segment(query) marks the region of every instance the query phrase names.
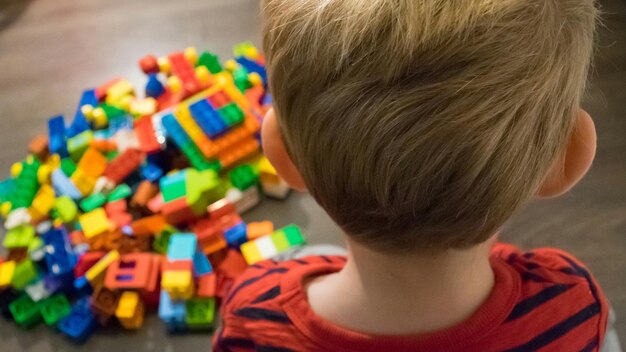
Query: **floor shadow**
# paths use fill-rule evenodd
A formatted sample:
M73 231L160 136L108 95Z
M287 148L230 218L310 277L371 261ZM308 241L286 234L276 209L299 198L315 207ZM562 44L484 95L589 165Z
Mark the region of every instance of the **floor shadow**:
M7 28L19 18L33 0L0 0L0 31L1 31Z

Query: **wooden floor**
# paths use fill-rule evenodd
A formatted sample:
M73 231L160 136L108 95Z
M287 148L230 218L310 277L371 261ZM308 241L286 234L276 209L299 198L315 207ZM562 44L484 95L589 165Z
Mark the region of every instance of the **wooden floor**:
M141 86L145 82L135 62L146 53L161 55L192 45L217 52L223 57L229 57L232 44L246 40L259 43L259 21L257 15L258 0L53 0L0 0L0 171L2 177L7 176L11 163L25 157L26 144L36 133L46 131L46 118L59 113L72 114L82 90L116 76L124 76ZM524 247L555 246L571 251L593 270L620 318L617 325L622 341L626 340L626 3L622 0L604 0L605 28L601 28L594 75L584 106L595 118L599 136L598 156L590 175L571 193L559 200L539 202L519 214L508 224L503 236L506 240ZM118 350L145 351L208 351L211 345L207 335L168 336L154 315L138 333L128 333L112 327L102 330L82 348L76 347L43 326L26 333L0 319L0 348L3 352L30 351L42 352L83 350L109 352ZM307 195L294 195L285 203L269 201L247 216L247 220L270 218L279 225L294 222L304 227L312 242L340 243L339 231Z

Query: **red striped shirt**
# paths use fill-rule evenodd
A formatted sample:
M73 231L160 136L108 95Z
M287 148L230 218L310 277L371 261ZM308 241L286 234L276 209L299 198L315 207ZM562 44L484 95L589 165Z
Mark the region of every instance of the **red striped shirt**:
M222 327L216 335L214 343L215 351L284 351L351 351L465 351L599 351L606 330L608 305L595 280L584 266L569 254L555 249L540 249L524 253L510 245L499 244L494 247L491 258L496 280L494 288L488 299L475 314L463 323L440 332L403 336L380 336L365 334L345 329L319 317L310 309L302 283L304 278L339 271L345 263L345 258L318 256L278 263L266 261L251 267L240 277L222 306Z

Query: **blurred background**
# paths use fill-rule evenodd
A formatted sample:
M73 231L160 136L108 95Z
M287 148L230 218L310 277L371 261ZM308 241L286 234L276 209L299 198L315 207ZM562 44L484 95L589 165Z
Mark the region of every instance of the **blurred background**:
M53 0L0 0L0 179L8 176L12 163L24 158L28 142L39 132L47 132L47 118L60 113L72 115L83 89L96 86L116 76L126 77L140 88L145 82L137 63L146 53L160 56L191 46L215 52L223 59L231 58L232 44L250 40L260 47L260 24L257 0ZM617 329L622 341L626 341L626 119L626 2L622 0L601 0L604 25L599 28L599 41L591 83L584 105L596 121L599 138L598 155L593 169L578 187L561 199L537 202L514 218L503 231L503 239L525 248L551 246L562 248L572 253L588 265L596 276L618 315ZM0 352L30 351L36 352L85 350L108 352L118 349L137 351L208 351L211 347L209 334L169 335L153 313L139 332L129 332L113 326L99 330L85 345L77 346L42 325L26 332L0 318ZM247 221L270 219L279 227L295 222L304 229L311 243L341 243L340 232L308 195L293 193L286 202L268 200L243 218Z

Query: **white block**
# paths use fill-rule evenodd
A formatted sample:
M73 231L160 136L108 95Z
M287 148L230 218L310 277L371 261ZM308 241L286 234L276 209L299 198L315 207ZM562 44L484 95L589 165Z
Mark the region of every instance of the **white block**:
M267 235L259 238L254 241L261 255L264 259L268 259L274 257L278 252L276 247L272 240L271 235Z

